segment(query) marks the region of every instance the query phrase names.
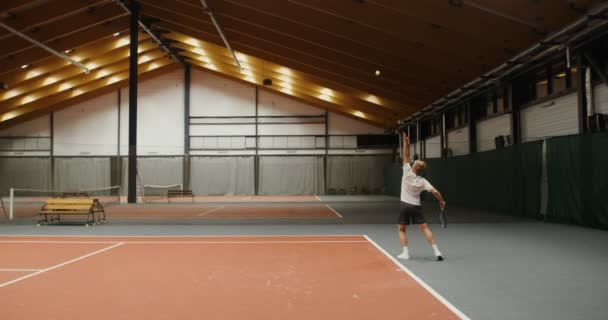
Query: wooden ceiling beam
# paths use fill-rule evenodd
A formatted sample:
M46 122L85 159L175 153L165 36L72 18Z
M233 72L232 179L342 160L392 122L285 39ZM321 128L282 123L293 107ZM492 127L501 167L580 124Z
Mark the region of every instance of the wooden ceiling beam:
M454 63L448 63L442 60L436 61L430 61L424 56L406 59L394 55L394 51L387 53L370 46L365 46L325 32L303 25L295 24L291 21L242 6L223 1L215 1L212 6L214 11L227 33L233 32L239 35L245 35L256 40L261 44L268 42L286 48L309 54L315 57L323 57L327 60L346 67L353 67L368 75L378 69L382 70L383 77L406 83L415 81L420 86L434 84L436 78L430 77L431 73L447 79L465 76L448 70L457 68ZM143 12L170 21L177 21L181 19L181 23L194 26L198 29L211 33L212 28L205 16L201 16L198 12L203 10L199 7L176 2L174 6L167 7L162 0L145 0ZM205 25L209 29L202 29Z
M502 48L489 43L475 40L463 35L457 35L444 29L439 25L421 25L410 19L405 19L394 12L368 3L360 4L350 0L290 0L291 3L314 10L319 14L329 15L337 19L356 21L357 24L362 25L378 32L389 34L402 40L417 43L421 43L432 50L437 50L451 57L458 56L463 59L470 59L472 63L479 65L486 63L492 65L497 64L509 58Z
M60 98L55 98L43 101L36 105L28 105L18 113L10 115L0 114L0 130L10 127L49 113L61 110L85 101L110 93L119 89L128 87L128 73L120 75L122 80L108 85L103 84L91 84L87 91L79 95L73 96L65 94ZM180 68L172 59L165 59L166 64L149 71L141 71L139 74L139 81L145 81L174 71ZM2 120L3 116L7 119Z
M304 88L300 85L296 84L287 85L281 82L273 82L273 85L263 87L276 91L284 93L288 96L305 97L312 99L325 101L345 108L349 108L352 112L359 111L374 117L382 118L396 123L401 117L400 115L364 101L356 101L347 97L334 90L329 89L324 93L313 92ZM245 75L237 71L233 66L224 64L210 64L194 59L187 59L188 62L208 70L216 71L227 75L233 78L242 80L252 85L258 85L263 78L255 74L249 75Z
M327 90L331 90L335 98L341 101L344 101L343 105L356 106L362 106L362 111L381 114L388 118L400 119L405 112L412 112L418 109L402 107L393 109L382 104L381 98L375 97L369 97L362 99L345 93L334 87L328 87L317 84L313 81L300 79L292 77L286 74L291 72L278 73L271 68L255 65L249 62L241 62L246 66L244 70L239 70L237 66L227 57L218 57L209 51L204 57L196 53L186 51L181 54L191 60L196 60L199 65L204 66L219 66L222 71L230 71L231 76L244 78L247 81L252 82L258 85L262 85L264 79L267 78L273 79L273 86L277 86L283 88L287 91L295 90L313 96L323 96Z
M241 53L238 53L242 63L248 68L255 68L262 69L267 77L273 79L290 80L301 80L328 88L332 88L347 93L352 97L367 101L370 101L370 93L334 81L330 81L320 77L293 69L259 58ZM174 47L185 51L181 54L196 58L201 55L206 55L234 66L236 67L231 55L225 48L178 33L173 32L166 35L168 39L175 40ZM408 104L383 97L371 97L371 100L381 100L381 105L392 110L415 109L420 100L410 99ZM425 98L433 98L431 95Z
M84 74L81 69L69 64L45 76L37 77L33 80L21 83L17 86L13 86L8 90L4 92L0 92L0 108L5 101L12 100L18 100L24 96L29 95L55 84L75 80L76 77ZM117 63L122 63L129 59L129 48L123 48L112 53L99 56L99 59L86 59L81 62L89 68L91 74L97 73ZM142 56L146 59L152 59L148 54L161 52L156 44L149 40L144 44L140 44L140 60Z
M325 14L314 9L300 6L288 0L276 6L276 1L272 0L221 0L213 5L219 8L219 14L224 3L228 3L290 21L297 26L304 26L315 28L319 31L331 34L365 46L370 46L387 53L400 56L411 61L412 60L429 68L433 67L430 63L451 74L460 67L466 72L472 70L481 72L483 63L478 60L476 56L463 55L449 47L444 47L437 49L427 44L425 38L420 37L422 41L408 41L401 38L400 33L407 33L407 30L399 29L391 33L380 32L360 23L354 19L337 19L334 15ZM193 6L197 5L197 0L176 0L180 2L188 3ZM463 73L462 77L469 77Z
M58 95L66 91L76 91L99 79L107 78L111 78L129 69L129 59L127 57L116 62L97 69L89 74L80 73L65 80L56 82L33 91L26 94L10 98L0 103L0 112L7 112L24 106L34 101L41 100L51 96ZM152 62L166 57L162 50L157 49L147 54Z
M69 35L78 33L83 30L93 28L108 21L114 20L127 15L119 6L104 6L92 11L86 11L82 14L62 20L61 23L53 23L40 28L34 29L25 34L43 43L64 37ZM0 59L10 55L14 55L29 48L37 48L35 45L15 35L0 40Z
M50 73L56 72L70 66L65 60L52 56L24 70L19 69L0 75L0 82L7 83L11 89L50 75ZM128 50L129 42L129 35L117 37L107 37L86 45L74 49L66 54L77 61L86 63L93 58L97 58L107 54L111 55L120 50ZM147 46L154 42L146 34L140 33L139 38L139 46Z
M271 51L260 50L257 45L251 46L247 46L237 42L231 41L232 45L235 50L297 70L305 72L369 92L374 95L386 97L398 101L405 102L414 97L436 96L436 94L428 90L418 90L408 89L406 84L400 84L397 86L389 86L380 82L377 77L364 78L350 77L337 72L330 66L309 64L302 63L297 57L277 55ZM162 22L158 24L166 29L214 44L221 45L221 40L218 36L202 32L189 28L175 24L166 22ZM433 92L447 92L447 86L442 90L437 89ZM439 83L436 87L442 87Z
M58 51L64 51L93 42L99 39L107 37L117 32L122 32L128 29L129 17L121 17L96 26L85 29L77 33L73 33L67 36L48 42L47 45ZM31 48L21 52L16 55L11 55L0 59L0 75L11 71L15 69L19 69L22 65L36 63L50 56L48 52L38 48Z
M110 4L109 0L63 0L56 5L49 6L45 6L41 8L34 8L29 10L25 10L5 18L0 18L5 23L22 32L26 32L36 28L43 28L45 24L56 23L75 15L84 13L89 10L95 10L95 7L104 4ZM0 40L12 34L3 29L0 32Z
M331 112L343 115L352 119L365 122L375 126L379 126L383 128L391 128L395 127L397 123L386 119L382 120L374 117L372 119L368 118L363 118L352 114L357 111L350 109L350 112L342 108L341 106L325 101L319 99L309 98L305 96L296 96L287 94L283 92L266 87L258 86L262 90L270 92L284 97L310 105L318 108L327 110ZM221 72L202 67L193 63L192 67L201 71L213 74L227 79L232 81L236 81L254 87L252 83L239 78L236 78Z
M404 20L415 21L423 25L434 25L441 26L447 32L456 36L463 34L470 36L482 48L484 43L490 43L506 52L518 52L533 43L539 40L541 36L531 28L508 20L498 19L494 16L485 14L469 6L463 6L451 5L449 1L439 2L435 1L419 2L410 2L391 0L372 0L369 4L393 12ZM501 37L496 37L496 30L500 30Z
M0 3L0 16L3 16L8 14L12 11L19 10L25 8L31 7L33 5L39 4L44 2L46 0L2 0Z

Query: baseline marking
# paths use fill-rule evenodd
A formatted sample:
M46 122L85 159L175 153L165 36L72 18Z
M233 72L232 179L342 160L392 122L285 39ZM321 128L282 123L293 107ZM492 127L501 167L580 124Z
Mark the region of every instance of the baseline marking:
M277 241L124 241L120 244L272 244L276 243L279 244L302 243L366 243L369 241L363 240L304 240L300 241L296 240L286 240L280 241ZM47 244L116 244L116 242L81 241L44 241L42 240L38 241L34 240L28 241L7 240L5 241L0 241L0 243L24 243Z
M268 235L254 235L256 234L248 235L124 235L120 236L114 235L59 235L55 234L49 235L40 234L28 235L18 234L20 235L0 235L0 238L5 237L55 237L78 238L227 238L240 237L257 238L290 237L357 237L364 238L359 234L331 234L309 235L311 234L303 235L294 234ZM115 241L111 243L117 243Z
M325 206L329 209L340 218L343 218L343 216L327 204Z
M41 271L41 269L0 269L0 272L34 272Z
M114 248L125 244L122 242L96 251L79 257L59 264L53 266L45 269L40 270L31 274L26 275L16 279L6 282L0 284L0 288L4 287L9 285L26 279L47 272L78 261Z
M366 239L380 251L395 264L412 278L432 295L463 320L472 320L433 289L421 279L418 277L406 267L402 264L394 257L391 255L367 235L363 235Z
M220 206L220 207L206 211L199 214L196 216L203 216L212 212L223 209L224 207L225 206Z

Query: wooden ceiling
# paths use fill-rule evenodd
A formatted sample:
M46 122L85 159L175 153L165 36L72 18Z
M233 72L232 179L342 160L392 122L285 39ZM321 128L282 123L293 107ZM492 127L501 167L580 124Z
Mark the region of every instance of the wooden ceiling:
M325 109L387 128L395 127L397 119L403 118L508 59L515 54L578 18L587 10L604 1L588 0L550 1L516 0L434 0L424 1L380 0L207 0L244 68L239 70L199 0L140 0L142 20L148 22L193 67L251 84ZM0 129L128 85L128 15L114 0L2 0L0 4L0 21L57 50L63 51L92 70L88 74L0 27L0 82L8 85L8 89L0 89ZM148 78L180 68L179 63L170 59L148 35L141 33L139 47L140 75ZM273 86L260 86L265 78L273 79Z

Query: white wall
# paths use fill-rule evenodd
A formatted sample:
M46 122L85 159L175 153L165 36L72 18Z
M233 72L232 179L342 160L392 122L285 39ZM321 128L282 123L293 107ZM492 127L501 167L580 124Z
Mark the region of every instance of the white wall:
M184 153L184 72L182 69L140 83L138 87L137 153L142 156L149 155L179 155ZM128 87L120 91L122 95L121 104L121 155L128 155Z
M578 121L578 108L577 93L572 94L550 101L544 102L521 110L521 120L522 142L538 140L548 137L575 134L579 132Z
M441 156L441 138L440 136L437 136L430 138L425 141L425 145L426 151L425 158L440 158Z
M14 151L0 151L0 155L21 156L40 156L49 155L50 151L42 152L28 152L16 151L19 150L25 150L50 149L50 139L42 138L44 139L19 139L15 138L13 139L0 139L0 150L16 150ZM50 137L50 115L46 115L0 131L0 137Z
M190 89L191 99L190 116L255 116L255 87L221 77L208 73L193 69L191 73L191 87Z
M118 142L118 92L114 92L92 99L54 113L54 154L58 156L101 155L116 155Z
M324 115L325 111L321 109L314 107L292 99L263 90L259 90L258 103L258 116L320 116ZM258 131L259 135L325 135L325 123L318 123L316 124L258 124ZM281 120L277 119L280 122L294 120L285 119ZM315 122L320 119L314 118Z
M469 129L467 125L466 127L448 132L447 139L447 144L448 148L452 150L452 156L464 155L469 154Z
M384 134L384 129L379 127L373 126L367 123L343 116L339 114L330 113L328 116L329 118L329 126L328 130L330 135L357 134Z
M594 109L596 113L608 114L608 85L603 83L594 87L593 96Z
M50 115L45 115L40 117L30 120L15 126L10 127L6 129L0 130L0 136L4 137L5 136L50 136Z
M491 150L495 149L495 137L500 136L504 136L511 135L511 114L505 114L487 120L481 121L477 123L477 149L479 152Z
M120 148L120 155L128 155L128 87L117 92L109 93L67 108L55 113L55 154L62 156L76 156L80 155L101 156L116 155ZM184 70L177 70L171 73L141 82L138 87L138 155L181 155L184 151ZM255 87L192 69L191 90L191 117L214 117L251 117L255 115ZM255 135L254 119L242 118L238 122L251 122L251 124L190 125L190 134L200 136L218 136L233 135L241 138L218 141L218 145L225 142L238 149L244 140L247 150L233 150L229 154L250 154L256 140L242 138ZM260 116L295 116L308 115L321 116L316 120L322 120L325 110L263 90L259 90L258 111ZM383 134L384 129L340 115L329 113L328 118L329 135L351 135L351 141L357 134ZM261 135L325 135L325 123L311 124L300 123L296 124L260 124L257 131ZM1 131L0 136L50 136L50 116L47 115ZM311 148L310 141L305 139L295 140L286 138L288 148ZM207 145L214 141L204 138L191 140L193 147ZM192 122L213 121L237 121L233 119L193 119ZM320 143L315 139L315 147L322 149L325 142L322 137ZM227 151L208 152L200 150L199 154L216 154ZM302 121L301 119L291 118L283 121ZM47 155L49 152L40 154L29 153L26 155ZM121 103L118 107L119 93Z

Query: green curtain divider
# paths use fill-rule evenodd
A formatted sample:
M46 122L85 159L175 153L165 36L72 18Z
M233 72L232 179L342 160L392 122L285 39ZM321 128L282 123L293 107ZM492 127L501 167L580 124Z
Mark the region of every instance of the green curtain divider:
M537 217L540 209L540 193L542 166L542 140L513 146L503 149L477 153L470 155L460 156L443 159L427 159L426 177L444 196L449 205L451 204L473 209L478 209L526 217ZM387 180L387 190L399 194L401 175L401 165L389 168L385 173ZM427 199L432 199L428 194L423 197Z
M547 211L547 219L554 222L569 223L604 229L608 229L608 133L597 134L592 134L558 137L547 140L547 170L549 185L549 203Z

